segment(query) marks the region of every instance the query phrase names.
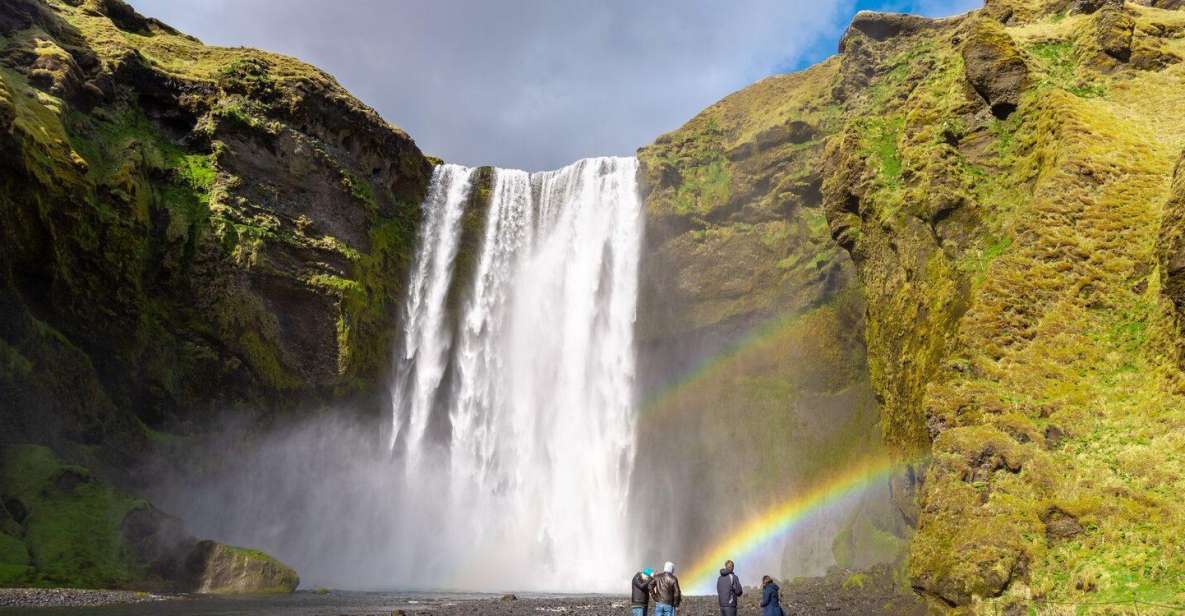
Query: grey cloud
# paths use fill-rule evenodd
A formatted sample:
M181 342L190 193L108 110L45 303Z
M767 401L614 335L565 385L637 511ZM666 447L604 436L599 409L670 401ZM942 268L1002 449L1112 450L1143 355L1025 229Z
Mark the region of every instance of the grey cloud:
M253 46L292 55L322 67L391 122L407 130L427 152L454 162L532 169L555 168L583 156L630 153L662 132L675 128L713 101L771 72L773 67L792 65L838 32L854 9L853 0L636 1L612 0L597 2L522 0L499 2L343 0L131 0L138 9L213 44ZM972 0L922 0L931 5L962 5Z

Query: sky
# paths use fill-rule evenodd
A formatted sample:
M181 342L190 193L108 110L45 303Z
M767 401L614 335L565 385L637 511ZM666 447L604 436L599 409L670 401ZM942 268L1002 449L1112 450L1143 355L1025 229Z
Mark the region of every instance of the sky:
M422 150L450 162L539 170L557 168L580 158L601 155L629 155L659 135L676 128L718 99L768 75L802 69L832 54L850 18L859 9L900 11L936 16L955 15L982 6L982 0L506 0L129 0L143 14L155 17L212 45L256 47L293 56L328 70L349 91L413 137Z

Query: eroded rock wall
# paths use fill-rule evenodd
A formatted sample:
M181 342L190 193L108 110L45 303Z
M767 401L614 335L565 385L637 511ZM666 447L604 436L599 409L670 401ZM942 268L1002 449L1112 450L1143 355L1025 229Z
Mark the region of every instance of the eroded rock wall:
M989 2L985 9L921 33L877 40L854 31L845 42L841 72L865 78L863 90L852 92L846 126L828 146L823 198L834 237L852 254L867 303L867 341L874 385L881 396L884 437L907 456L927 455L909 564L911 583L939 606L979 612L1051 598L1098 599L1125 593L1119 579L1139 579L1144 588L1172 590L1185 569L1176 557L1166 558L1181 511L1169 494L1181 479L1174 462L1182 447L1174 433L1185 417L1176 352L1174 316L1161 288L1173 295L1172 241L1159 240L1161 217L1174 234L1170 179L1185 136L1179 105L1165 104L1183 92L1179 29L1185 14L1121 3Z
M382 408L397 305L431 165L409 137L350 96L329 75L292 59L252 50L208 47L113 0L104 2L16 0L0 5L0 236L0 303L3 307L0 382L6 395L2 440L44 442L95 454L106 464L128 465L155 444L145 429L178 433L199 432L225 413L262 417L349 400L353 408Z

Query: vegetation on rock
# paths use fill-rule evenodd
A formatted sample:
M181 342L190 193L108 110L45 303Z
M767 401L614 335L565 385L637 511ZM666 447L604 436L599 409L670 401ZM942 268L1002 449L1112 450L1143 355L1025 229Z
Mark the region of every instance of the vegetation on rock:
M909 582L941 608L984 613L1041 601L1185 600L1185 563L1174 546L1180 532L1183 444L1177 435L1185 418L1181 365L1182 175L1172 179L1185 142L1180 92L1185 92L1185 13L1127 2L1071 3L1035 0L989 0L985 8L962 17L931 21L862 12L842 40L840 55L800 74L770 78L726 99L641 152L655 254L645 267L678 272L686 264L688 277L653 278L657 297L679 297L687 308L662 314L663 302L650 298L640 315L641 336L650 343L764 314L783 290L818 299L800 279L759 274L772 259L737 259L760 241L715 242L722 256L709 267L679 243L737 234L772 196L817 194L813 199L790 199L790 221L821 201L833 240L850 255L864 300L867 359L885 441L907 460L924 454L931 462L894 481L898 509L918 530L910 541ZM753 137L770 126L796 127L798 122L816 130L795 155L789 138L759 147ZM777 252L808 246L792 232L769 245ZM754 151L770 158L767 168L747 167ZM796 178L806 178L814 191L786 191ZM805 253L828 255L826 238ZM822 261L846 268L844 257L825 256ZM794 84L791 91L768 95L779 83Z
M864 57L843 57L872 75L872 90L848 100L848 126L829 147L824 199L835 236L852 252L867 297L869 354L874 382L882 395L885 435L902 451L928 450L931 456L920 498L920 515L908 566L913 585L944 605L989 611L999 604L1025 605L1034 600L1178 599L1185 568L1172 548L1181 513L1171 494L1180 489L1174 425L1185 417L1173 347L1178 334L1163 296L1156 248L1173 164L1184 145L1179 105L1164 103L1182 89L1182 72L1175 60L1137 63L1135 49L1152 50L1160 58L1179 57L1180 41L1164 34L1185 24L1185 14L1131 6L1108 6L1069 15L1030 3L1011 2L1009 15L998 4L925 34L867 43ZM862 117L901 118L894 144L900 166L886 164ZM924 70L894 85L896 95L878 101L874 90L893 78L894 59L905 52ZM968 51L980 46L1009 51Z
M641 181L647 217L638 324L644 405L639 423L638 469L658 465L670 470L659 477L637 473L635 493L653 495L652 511L664 512L682 502L677 494L708 494L749 507L768 507L844 468L845 463L880 450L875 401L867 375L862 335L864 309L850 258L833 242L821 204L821 159L826 139L842 126L839 108L828 97L840 64L833 59L804 73L770 77L719 102L680 128L639 151ZM907 530L879 491L831 529L839 536L804 542L783 555L786 571L817 574L830 565L859 566L892 561L901 555ZM661 533L671 545L696 545L727 534L736 522L730 510L683 511L676 525L668 515L655 520L648 534Z
M0 257L6 325L2 379L23 419L5 426L5 441L44 441L49 432L67 435L53 443L85 457L84 447L112 440L150 445L139 423L154 429L186 432L202 426L224 409L277 409L295 399L310 407L344 397L378 403L385 395L378 383L389 368L399 282L409 260L419 208L432 166L406 135L348 96L328 75L291 59L252 50L208 47L114 1L100 3L18 0L0 10L0 120L4 175L0 196L4 249ZM63 362L74 365L88 389L66 386L61 371L47 369ZM46 415L69 425L40 432L37 423Z
M101 474L122 472L172 448L176 435L202 434L226 413L261 428L275 415L344 402L374 412L386 405L383 378L390 368L396 309L432 164L408 136L348 95L329 75L293 59L253 50L210 47L137 13L121 1L13 0L0 6L0 250L0 383L6 420L0 423L0 444L40 443ZM143 575L111 546L43 558L45 546L30 536L31 572L10 539L0 545L6 573L32 583L123 585ZM70 568L79 559L94 563L95 571Z

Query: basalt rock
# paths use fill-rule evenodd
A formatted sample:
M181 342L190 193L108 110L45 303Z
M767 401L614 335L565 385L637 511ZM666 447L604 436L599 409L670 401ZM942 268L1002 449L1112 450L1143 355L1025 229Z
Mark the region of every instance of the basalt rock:
M1019 103L1021 95L1029 82L1028 68L1014 41L997 22L986 19L977 19L971 22L962 45L962 53L967 81L989 106L993 115L1004 119L1015 110Z
M784 494L827 473L811 451L829 451L848 461L878 450L875 403L863 369L862 307L851 260L832 239L821 206L821 161L827 139L843 125L836 94L859 96L857 86L842 92L838 58L801 73L770 77L723 100L638 152L641 185L647 216L638 305L639 384L644 398L655 398L649 414L689 419L641 425L637 466L679 469L669 473L636 473L634 492L645 502L642 526L653 545L688 545L710 541L735 523L727 508L699 508L673 519L660 513L681 505L681 495L691 493ZM812 545L800 544L789 558L816 559L819 549L849 563L892 561L901 552L907 530L889 501L887 484L878 484L859 513L833 522L842 540L820 534ZM862 33L852 36L852 47L882 45ZM712 472L697 472L707 460L714 460ZM736 442L765 444L737 449Z
M853 36L862 35L874 41L883 41L893 38L913 34L928 29L938 27L940 21L914 15L871 11L860 11L853 18L845 34L841 39L839 49L841 53L848 51Z
M291 592L299 584L295 572L264 553L195 539L182 521L106 482L88 468L67 464L48 448L34 445L8 445L0 458L0 493L5 494L5 511L16 512L7 523L0 524L0 581L8 585L64 585L87 588L120 588L181 592Z
M1094 38L1101 51L1111 59L1123 63L1128 62L1132 55L1132 44L1135 25L1135 21L1120 8L1108 5L1097 12L1093 19Z

